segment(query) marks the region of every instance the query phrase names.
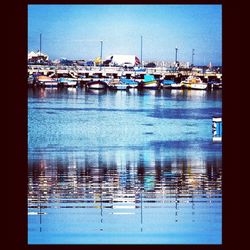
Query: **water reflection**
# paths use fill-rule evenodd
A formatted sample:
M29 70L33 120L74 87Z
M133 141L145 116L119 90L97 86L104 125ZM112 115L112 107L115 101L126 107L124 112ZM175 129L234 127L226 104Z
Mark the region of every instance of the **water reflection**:
M145 96L166 97L170 97L180 101L195 100L195 99L199 100L203 99L210 100L221 100L222 96L222 91L209 91L199 90L177 89L166 89L154 90L146 89L144 90L130 89L127 91L112 91L105 89L97 89L73 88L29 88L28 93L29 97L38 98L51 97L61 95L65 95L71 94L69 95L78 94L94 95L127 96L135 95L138 96Z
M32 200L38 197L39 193L47 194L42 197L48 199L54 196L63 197L66 193L67 199L74 198L83 198L83 195L98 193L104 190L109 199L109 203L113 202L111 196L118 194L120 192L137 194L141 190L154 194L163 193L167 194L171 190L175 190L175 194L182 195L186 194L186 198L190 197L195 194L199 196L204 197L212 192L216 192L216 197L221 191L221 160L217 159L204 161L200 160L193 161L192 159L177 159L167 162L156 161L146 162L134 162L126 161L122 166L113 161L108 162L102 160L94 161L87 159L83 162L72 162L58 159L58 161L53 162L46 160L31 161L29 168L29 198ZM65 187L63 189L59 188L61 184ZM152 197L151 202L156 202Z
M172 223L178 223L170 230L177 230L179 235L182 226L198 222L195 226L198 231L206 225L210 228L209 224L213 219L217 225L215 229L217 239L220 235L221 176L221 158L192 159L188 158L177 158L161 160L152 158L148 161L140 154L135 157L122 156L118 154L114 158L99 152L94 156L85 154L81 160L72 156L63 156L52 159L29 159L29 183L28 204L30 221L30 235L44 231L52 234L53 230L65 233L70 233L73 239L77 232L103 231L111 233L137 232L150 232L158 233L163 232L168 233ZM157 222L158 228L154 224L152 217ZM131 220L129 226L125 220ZM92 239L92 243L99 243ZM110 241L114 240L111 236Z
M30 244L200 244L221 244L221 144L213 144L211 136L211 117L221 114L221 92L176 90L115 91L93 92L79 88L65 89L29 89L28 110L28 148L29 167L28 200L28 235Z

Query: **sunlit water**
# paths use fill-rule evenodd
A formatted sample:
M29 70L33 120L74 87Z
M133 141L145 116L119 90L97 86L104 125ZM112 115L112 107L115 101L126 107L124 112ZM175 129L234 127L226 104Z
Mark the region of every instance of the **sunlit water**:
M140 91L135 90L114 92L108 91L86 91L82 89L29 89L28 108L28 148L29 170L28 197L28 244L221 244L221 210L222 202L221 198L222 160L221 144L212 142L212 117L221 115L221 91L154 90Z

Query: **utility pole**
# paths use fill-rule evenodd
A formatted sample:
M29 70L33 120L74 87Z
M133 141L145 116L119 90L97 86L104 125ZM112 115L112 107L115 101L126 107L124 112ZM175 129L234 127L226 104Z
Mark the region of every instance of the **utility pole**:
M177 60L179 59L177 57L178 49L176 45L175 52L175 71L178 71L179 69L179 64Z
M195 53L193 52L196 50L192 49L192 62L191 66L194 66L194 57Z
M141 67L142 65L142 54L143 40L143 36L141 36Z
M42 34L40 32L40 50L39 48L40 56L41 56L42 42Z
M101 45L101 52L100 56L101 62L102 64L102 51L103 45L103 41L102 40L100 41Z
M175 63L177 63L177 57L178 49L176 45L175 52Z

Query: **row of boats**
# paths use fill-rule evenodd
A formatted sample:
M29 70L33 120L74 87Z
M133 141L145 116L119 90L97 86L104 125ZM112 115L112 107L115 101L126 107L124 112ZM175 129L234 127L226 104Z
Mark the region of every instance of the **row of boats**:
M189 89L205 90L209 88L213 88L218 89L222 88L222 83L214 82L210 82L206 83L202 81L200 77L194 76L190 76L184 80L179 83L177 83L172 80L156 80L154 76L149 74L145 74L143 80L127 79L126 77L122 77L118 79L92 79L85 83L85 87L91 89L104 89L108 88L116 90L126 90L131 88L146 89L157 89L161 88L180 89L184 88ZM44 87L76 87L81 79L69 78L52 78L48 76L40 75L38 76L34 76L32 80L32 84L37 86Z

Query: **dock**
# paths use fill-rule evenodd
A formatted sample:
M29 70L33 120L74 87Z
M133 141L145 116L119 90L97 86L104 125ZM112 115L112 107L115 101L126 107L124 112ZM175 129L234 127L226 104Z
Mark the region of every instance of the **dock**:
M193 72L189 70L170 70L164 67L149 68L145 68L144 71L120 67L89 66L59 66L37 65L28 65L28 74L31 75L38 72L44 75L51 77L63 77L74 78L83 83L95 78L96 79L108 79L106 78L119 79L122 75L129 79L132 78L139 79L143 79L145 74L149 74L153 75L157 79L171 79L177 82L179 82L191 75L200 77L203 81L208 82L214 80L222 81L222 74L220 73L211 72L207 73Z

